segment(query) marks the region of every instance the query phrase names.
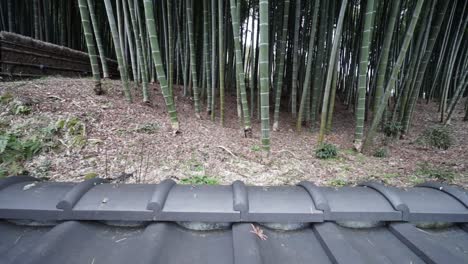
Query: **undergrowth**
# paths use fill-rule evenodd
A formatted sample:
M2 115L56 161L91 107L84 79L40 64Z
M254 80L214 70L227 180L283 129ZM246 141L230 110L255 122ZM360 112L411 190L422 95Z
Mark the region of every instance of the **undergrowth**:
M425 145L428 145L432 147L446 150L451 147L454 143L454 139L450 128L445 126L437 126L428 129L424 131L422 135L418 138L418 143Z
M315 150L315 154L317 158L322 159L326 159L335 158L338 154L338 150L336 146L332 144L328 143L323 143Z
M215 185L219 184L219 181L215 178L204 175L205 176L193 176L179 180L181 184L198 185Z
M432 166L429 163L425 162L418 165L419 167L416 171L416 175L424 177L431 178L441 181L450 181L454 179L456 175L455 172L447 168L444 168Z

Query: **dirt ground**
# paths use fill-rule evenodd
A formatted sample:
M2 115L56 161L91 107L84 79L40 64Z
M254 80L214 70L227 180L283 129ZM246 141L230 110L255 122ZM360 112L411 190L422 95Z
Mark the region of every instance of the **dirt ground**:
M151 85L152 107L141 103L141 95L133 87L134 103L127 102L122 94L120 82L115 80L105 80L103 86L107 91L106 95L97 96L92 93L92 79L45 78L41 79L0 83L0 93L11 93L16 98L32 101L32 112L28 115L10 115L3 109L0 118L8 120L10 128L21 129L33 124L39 127L68 118L75 117L82 121L86 128L86 142L83 147L73 147L65 144L58 150L43 151L25 164L25 168L34 176L48 178L54 181L81 181L86 177L97 175L101 177L117 179L124 182L138 182L153 183L168 178L179 180L195 176L205 176L215 179L222 184L229 184L236 180L242 180L248 184L263 185L295 184L303 180L308 180L320 185L331 185L336 186L356 183L365 180L380 180L388 184L399 186L410 186L432 178L424 174L423 167L428 166L433 169L447 171L454 175L454 179L443 179L454 184L468 186L468 122L462 122L464 101L460 103L451 124L456 144L448 150L433 149L416 143L418 138L424 130L437 124L436 104L418 103L410 134L403 140L392 141L389 145L389 157L381 158L359 154L353 151L354 114L338 104L332 131L326 140L339 146L339 157L329 160L319 160L315 156L317 132L306 128L300 134L294 130L295 124L289 113L281 113L280 132L271 132L272 154L266 159L260 149L259 120L253 119L253 138L244 138L239 128L236 110L235 98L227 98L226 123L222 128L218 117L214 123L203 113L201 121L195 118L192 100L179 94L180 87L176 88L176 102L182 133L175 136L171 133L170 126L162 97L156 85Z

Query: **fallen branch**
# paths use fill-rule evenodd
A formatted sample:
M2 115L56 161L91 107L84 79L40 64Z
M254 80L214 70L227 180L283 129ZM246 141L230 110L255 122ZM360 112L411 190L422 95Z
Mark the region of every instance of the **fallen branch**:
M234 157L234 158L238 158L235 154L225 147L223 146L218 146L218 148L220 148L224 150Z

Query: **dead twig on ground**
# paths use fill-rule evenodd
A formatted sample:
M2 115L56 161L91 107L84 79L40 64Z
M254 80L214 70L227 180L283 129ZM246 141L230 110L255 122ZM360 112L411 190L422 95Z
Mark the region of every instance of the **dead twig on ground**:
M237 159L238 157L231 151L225 147L223 146L218 146L218 148L220 148L226 151L227 152L235 158Z

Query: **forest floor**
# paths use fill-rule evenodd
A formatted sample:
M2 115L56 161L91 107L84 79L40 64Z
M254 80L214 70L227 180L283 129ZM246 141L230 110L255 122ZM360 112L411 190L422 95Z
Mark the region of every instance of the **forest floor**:
M181 134L172 135L162 96L155 85L151 85L152 106L140 102L141 95L133 87L134 103L127 102L122 93L120 82L115 80L104 80L103 87L108 91L103 97L92 94L92 80L87 78L44 78L0 83L0 95L29 106L31 111L11 110L12 103L4 102L0 107L0 129L28 138L35 137L47 138L40 152L20 165L33 176L44 177L54 181L78 181L97 176L114 179L124 182L137 182L154 183L170 177L178 182L187 179L199 179L228 184L236 180L242 180L248 184L263 185L295 184L303 180L308 180L320 185L342 186L365 180L380 180L390 185L409 186L428 180L441 180L468 187L468 122L463 122L463 102L459 105L450 126L457 141L449 150L434 149L417 143L424 130L438 125L437 104L418 103L410 134L403 140L394 140L388 143L389 156L382 158L353 152L354 114L338 104L334 119L333 130L326 139L339 147L338 158L322 160L315 157L317 133L305 127L301 133L295 131L295 120L285 111L280 118L280 131L271 133L271 155L266 159L260 147L259 120L253 119L253 138L244 138L239 128L235 98L230 96L227 100L225 127L219 125L219 118L214 122L204 113L201 120L195 118L192 100L177 93L176 101L181 129ZM71 126L77 128L73 132Z

